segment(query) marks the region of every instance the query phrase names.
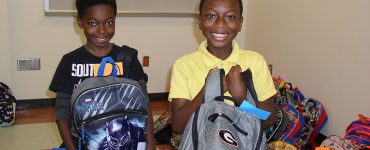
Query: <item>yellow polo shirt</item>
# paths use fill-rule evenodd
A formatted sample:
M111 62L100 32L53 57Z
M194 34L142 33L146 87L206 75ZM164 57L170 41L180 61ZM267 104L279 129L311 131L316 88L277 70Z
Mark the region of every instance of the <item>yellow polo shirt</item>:
M169 96L169 101L172 101L173 98L181 98L191 100L197 95L205 83L205 78L207 77L209 70L216 67L224 69L226 74L228 73L232 66L239 64L243 71L250 67L253 76L253 80L255 88L259 101L263 101L273 96L276 92L268 67L263 56L257 52L245 50L240 49L237 43L234 40L232 45L233 49L231 54L226 60L222 60L209 53L207 49L206 50L207 41L204 41L200 44L199 49L189 54L183 56L177 59L173 65L172 72ZM224 95L230 96L229 91ZM228 104L233 104L230 100Z

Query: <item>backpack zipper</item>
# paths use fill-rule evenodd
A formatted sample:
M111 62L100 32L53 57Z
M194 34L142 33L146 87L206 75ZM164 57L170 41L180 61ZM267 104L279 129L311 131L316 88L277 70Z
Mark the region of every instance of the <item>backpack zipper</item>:
M225 119L231 123L232 123L232 124L236 130L245 136L248 136L248 133L233 123L233 121L226 115L222 113L215 113L213 114L208 117L208 120L212 122L213 123L219 116Z

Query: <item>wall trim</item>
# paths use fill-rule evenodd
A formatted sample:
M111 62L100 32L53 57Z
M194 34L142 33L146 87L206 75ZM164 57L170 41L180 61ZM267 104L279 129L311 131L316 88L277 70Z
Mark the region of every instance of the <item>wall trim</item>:
M20 100L18 99L16 103L16 108L18 109L22 109L39 108L50 108L55 106L55 98L46 98L42 99L24 99ZM150 102L167 101L169 93L167 92L163 92L165 93L150 93L148 94L150 101Z

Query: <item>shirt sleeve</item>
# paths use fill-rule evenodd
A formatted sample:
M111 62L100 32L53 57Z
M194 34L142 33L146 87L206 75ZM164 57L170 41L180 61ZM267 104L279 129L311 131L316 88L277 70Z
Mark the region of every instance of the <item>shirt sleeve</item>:
M136 56L132 61L133 61L130 67L130 71L134 72L134 80L139 81L145 81L146 84L148 80L148 77L146 73L144 71L141 64Z
M272 79L271 74L268 68L268 66L263 56L261 54L260 56L257 60L253 71L253 80L259 101L263 101L269 98L275 94L276 94L276 90Z
M181 67L181 64L178 62L176 62L173 67L172 70L171 81L170 86L169 99L167 100L172 101L173 98L182 98L186 99L191 100L190 91L187 85L188 78L187 75L185 67Z
M58 92L56 96L55 110L56 120L58 120L64 118L68 120L70 123L71 115L71 95L65 93L59 92Z
M50 85L49 88L49 90L54 92L56 93L61 92L71 94L73 90L73 87L69 84L72 84L70 72L71 69L69 65L68 67L68 62L65 56L63 56L56 70Z

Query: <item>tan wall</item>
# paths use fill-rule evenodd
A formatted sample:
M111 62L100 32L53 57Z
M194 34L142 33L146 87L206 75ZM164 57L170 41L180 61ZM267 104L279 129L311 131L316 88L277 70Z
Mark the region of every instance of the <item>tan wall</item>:
M0 73L0 79L7 81L18 99L31 99L46 98L55 96L47 90L55 70L63 54L71 51L80 46L85 40L82 35L80 30L76 26L74 17L68 16L63 17L49 16L44 16L44 8L43 1L5 0L0 0L1 21L5 22L0 24L1 30L0 38L1 40L0 47L2 51L0 57L2 61L0 65L2 70L9 70L8 74ZM193 17L118 17L116 21L116 33L113 42L119 45L126 44L139 49L139 60L142 61L142 56L150 56L150 66L144 68L145 72L149 75L148 89L149 93L168 92L169 86L169 76L171 67L176 58L184 54L195 50L203 39L202 33L198 30L197 18ZM33 71L17 71L16 62L18 58L41 58L41 70ZM245 40L245 31L241 31L244 32L238 38L240 45L244 46Z
M270 1L266 0L249 0L248 5L244 5L246 14L244 20L243 31L238 36L238 40L241 46L257 51L263 54L268 62L274 64L274 75L280 75L300 88L307 97L314 97L321 101L326 108L330 120L324 129L324 133L343 135L345 127L360 113L370 116L369 102L370 72L370 46L369 42L370 36L370 0L328 0L324 1L320 0L303 1L289 0ZM47 89L56 67L62 55L74 49L82 44L80 30L76 29L73 17L44 17L43 1L0 0L0 54L1 81L9 84L18 98L23 99L46 98L53 95L47 94ZM202 37L197 27L195 18L187 17L118 17L117 22L116 36L112 41L118 44L127 44L139 49L139 57L146 55L150 56L151 62L150 67L144 68L150 78L148 86L149 92L168 92L168 78L172 64L177 57L196 49ZM41 58L41 71L16 71L16 58Z
M308 1L286 0L249 0L247 11L247 42L246 44L248 48L257 50L263 54L269 62L274 65L274 75L280 75L300 88L307 97L312 97L316 98L323 103L327 111L329 118L328 124L324 128L323 132L329 135L332 134L344 135L345 128L352 120L356 119L356 114L361 113L370 116L370 94L369 90L370 84L370 41L370 1L366 0L312 0Z
M9 30L8 17L8 2L3 0L0 0L0 21L1 19L0 28L0 61L1 59L0 68L0 81L4 83L9 84L11 83L11 74L9 66L10 66L10 54L9 35L8 28Z

